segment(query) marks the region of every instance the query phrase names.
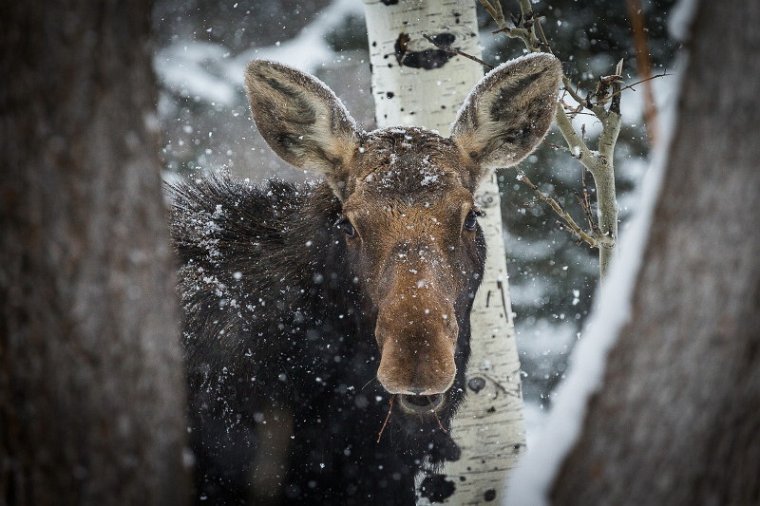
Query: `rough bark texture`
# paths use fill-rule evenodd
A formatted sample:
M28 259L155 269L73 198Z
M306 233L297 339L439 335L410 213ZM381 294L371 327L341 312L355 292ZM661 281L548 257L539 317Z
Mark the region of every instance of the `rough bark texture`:
M760 4L753 0L745 0L728 8L719 2L702 1L693 26L693 37L679 105L678 124L642 270L633 298L632 316L608 360L603 389L591 400L582 435L562 467L551 494L553 504L608 504L731 505L760 504L760 260L760 228L752 210L760 195L760 146L755 135L760 118L756 95L760 85L760 60L745 49L760 47Z
M476 200L485 214L478 220L486 238L488 253L483 281L476 297L471 315L472 347L467 373L467 395L452 423L452 437L461 449L461 459L447 463L435 478L446 480L447 495L420 498L417 504L428 504L439 499L451 504L475 504L496 500L509 470L513 468L524 446L520 368L512 319L502 231L499 193L495 173L480 184ZM423 33L442 40L470 55L480 56L475 4L456 1L407 1L397 3L365 0L367 23L373 69L373 94L377 108L378 127L417 125L436 130L446 136L460 106L475 84L484 75L481 65L459 56L444 55L422 37Z
M67 505L183 504L187 491L182 455L184 444L184 398L172 262L161 196L154 107L155 100L149 40L150 2L72 1L60 2L3 2L0 13L3 24L0 48L0 149L4 158L0 194L0 505Z

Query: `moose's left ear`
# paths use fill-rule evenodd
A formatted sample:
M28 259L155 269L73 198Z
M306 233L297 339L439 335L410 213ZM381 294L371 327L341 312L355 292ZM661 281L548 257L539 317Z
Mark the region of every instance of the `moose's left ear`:
M549 53L534 53L503 64L484 77L475 87L460 110L452 128L452 137L466 160L473 162L481 173L473 174L476 185L484 169L513 166L533 151L544 137L554 116L557 99L557 92L562 73L560 61Z

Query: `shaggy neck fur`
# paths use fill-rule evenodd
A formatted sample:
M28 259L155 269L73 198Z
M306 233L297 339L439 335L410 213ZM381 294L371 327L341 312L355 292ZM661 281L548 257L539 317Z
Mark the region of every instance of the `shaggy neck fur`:
M277 424L289 428L282 457L285 471L275 483L286 502L317 504L399 503L404 492L413 504L413 480L421 460L428 458L433 464L458 457L459 451L446 431L463 391L463 375L469 352L469 321L461 321L456 360L459 371L445 407L436 418L405 415L397 405L380 440L376 442L389 408L390 397L375 380L379 357L373 334L376 316L361 298L361 288L346 261L344 235L333 225L340 215L341 205L326 185L297 187L275 182L262 189L223 179L174 187L170 230L180 258L180 293L186 316L184 336L190 395L189 410L192 444L198 463L197 487L208 497L231 501L244 495L260 465L264 431ZM266 420L270 413L278 413L287 420Z

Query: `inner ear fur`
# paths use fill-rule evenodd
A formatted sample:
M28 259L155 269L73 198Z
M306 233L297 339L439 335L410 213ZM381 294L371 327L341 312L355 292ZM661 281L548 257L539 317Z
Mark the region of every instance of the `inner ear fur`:
M358 144L358 137L355 122L341 102L326 85L314 77L281 64L264 60L253 60L246 69L245 85L254 120L261 134L270 147L283 159L296 167L324 173L336 193L344 186L348 169Z
M490 72L477 84L462 106L452 127L451 137L457 145L467 166L473 167L473 184L477 183L487 169L515 165L532 152L543 139L549 129L556 110L557 92L562 74L561 64L557 58L547 53L535 53L505 63Z

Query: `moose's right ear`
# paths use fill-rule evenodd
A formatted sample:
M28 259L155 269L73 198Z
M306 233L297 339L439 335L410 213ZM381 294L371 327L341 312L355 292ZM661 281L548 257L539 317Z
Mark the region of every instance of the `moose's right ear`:
M245 78L246 91L257 127L269 146L283 159L296 167L315 170L325 174L333 190L340 196L342 184L346 179L349 165L358 145L358 138L354 121L340 101L326 85L312 76L278 63L262 60L254 60L247 67Z

